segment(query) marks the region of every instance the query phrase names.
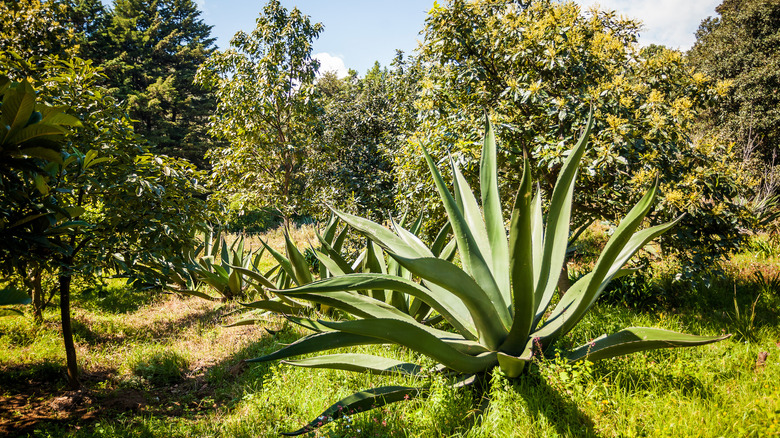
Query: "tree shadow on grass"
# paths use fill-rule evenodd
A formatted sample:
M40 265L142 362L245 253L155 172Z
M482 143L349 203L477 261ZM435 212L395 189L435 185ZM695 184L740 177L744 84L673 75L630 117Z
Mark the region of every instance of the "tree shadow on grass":
M512 390L524 399L534 422L545 421L553 427L560 436L573 437L598 437L594 422L579 407L574 401L551 386L538 374L533 372L512 381Z
M38 431L55 435L90 436L91 425L100 421L113 422L120 414L127 424L116 425L130 434L146 428L146 419L165 421L174 418L197 418L217 410L231 409L242 396L250 382L263 379L270 369L268 365L248 366L244 360L262 355L275 347L278 341L291 342L294 337L291 333L272 334L264 331L258 338L247 343L241 348L217 360L196 361L177 379L166 379L153 382L139 376L129 375L118 375L116 367L83 372L81 378L84 387L78 391L68 391L66 387L64 364L49 362L6 368L0 375L0 381L4 391L0 396L0 436L22 436ZM194 324L198 316L185 318L185 323ZM211 318L213 312L199 313L200 318ZM182 324L181 320L173 324Z

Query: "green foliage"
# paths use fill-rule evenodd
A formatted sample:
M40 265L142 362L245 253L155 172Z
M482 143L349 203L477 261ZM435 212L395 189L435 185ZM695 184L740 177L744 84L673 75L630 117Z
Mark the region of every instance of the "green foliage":
M531 171L527 161L512 213L508 240L498 191L497 150L492 127L487 119L480 171L481 207L454 161L452 165L454 194L449 191L430 155L423 151L455 235L461 267L439 257L410 232L394 224L395 233L371 221L334 210L341 219L383 248L398 264L422 280L419 284L399 276L380 273L346 274L276 293L316 302L327 301L329 305L351 314L355 319L334 322L300 319L295 321L316 332L258 361L266 361L353 345L382 343L402 345L436 361L438 370L464 376L454 386L466 386L479 381L479 375L498 367L509 377L518 377L536 357L550 354L555 343L573 329L587 313L609 281L633 271L621 268L638 250L672 226L673 222L636 231L651 208L657 187L653 187L624 218L607 243L592 271L578 280L554 306L550 306L566 254L575 177L592 124L592 117L575 147L569 153L553 189L545 225L542 215L541 192L532 197ZM633 327L594 339L576 348L567 348L561 353L569 362L603 359L651 349L700 345L721 340L729 336L696 336L655 328ZM306 367L364 371L377 374L421 375L421 365L378 356L359 354L333 354L285 362ZM402 386L387 386L359 392L340 401L294 434L301 434L339 417L351 409L376 407L425 394L425 389ZM355 291L380 288L414 296L436 310L457 332L453 333L429 327L384 302Z
M777 94L780 77L777 66L780 55L780 4L771 0L724 0L716 9L719 16L706 18L701 24L696 34L698 40L688 54L690 62L714 78L728 81L729 86L727 94L712 111L704 124L723 129L733 138L739 141L743 147L752 148L768 163L773 161L780 145L780 98Z
M246 297L248 289L257 289L257 285L246 279L242 271L248 271L257 272L265 248L255 251L245 251L243 236L236 239L230 246L219 232L215 237L209 232L204 241L191 257L188 268L194 278L210 287L224 299L228 300ZM199 296L208 299L212 299L209 295L202 293L193 288L187 289L178 289L177 292ZM262 294L262 286L258 290Z
M323 29L320 23L314 24L296 8L288 12L278 0L269 0L257 20L257 27L250 34L240 31L232 38L229 50L214 52L198 70L196 82L213 91L218 102L209 130L211 135L229 142L228 146L212 149L209 153L212 166L212 199L227 204L237 203L239 208L267 206L280 210L285 218L305 211L312 200L309 179L321 161L316 151L314 139L318 128L317 114L320 110L312 94L318 63L311 58L312 42Z
M322 117L322 138L324 153L329 157L323 169L321 195L323 203L343 206L348 212L378 219L388 212L394 211L394 200L387 194L394 192L393 158L404 135L414 129L416 111L413 107L414 92L410 90L410 83L414 83L419 69L415 64L404 59L402 54L398 53L390 69L380 67L377 62L361 79L354 71L349 77L338 79L333 72L325 72L317 81L316 87L321 97L324 110Z
M210 37L211 26L205 24L201 18L196 2L191 0L164 0L151 2L144 0L116 0L109 15L110 22L102 32L94 38L96 44L94 57L100 60L107 76L106 85L119 100L125 102L135 130L149 141L152 152L187 159L202 169L206 166L205 152L214 145L207 136L206 128L208 117L215 107L214 96L193 84L196 71L213 50L214 38Z
M505 206L512 205L508 197L519 184L524 152L537 172L542 192L550 193L567 152L566 144L573 142L591 105L595 110L591 143L584 155L573 206L582 224L597 218L617 222L640 197L654 178L659 177L661 201L649 220L660 224L687 213L675 231L661 240L665 248L720 256L740 243L736 225L744 223L745 211L732 200L753 186L734 163L737 151L710 138L689 140L700 110L718 98L726 89L705 75L693 72L680 52L660 47L641 48L637 43L639 23L619 17L613 12L593 10L584 14L576 3L546 0L507 2L454 0L434 7L427 19L419 61L426 67L417 104L422 122L396 158L399 206L413 205L439 209L426 169L417 159L424 145L438 163L446 159L448 152L460 164L467 182L476 183L479 157L479 123L476 116L484 108L490 109L502 145L498 158Z
M68 3L61 1L21 0L15 2L5 1L0 4L0 15L4 24L0 30L0 46L4 50L15 52L26 59L36 56L74 54L78 49L78 45L73 43L77 36L74 28L68 26L67 19Z

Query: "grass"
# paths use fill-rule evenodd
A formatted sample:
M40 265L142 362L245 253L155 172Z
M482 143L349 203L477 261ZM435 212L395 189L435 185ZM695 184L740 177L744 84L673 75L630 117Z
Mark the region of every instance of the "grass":
M756 303L751 336L690 349L661 350L594 363L567 364L556 358L536 362L529 374L511 381L498 373L490 375L482 392L453 391L441 377L431 376L421 383L407 378L369 376L339 371L302 369L276 364L244 364L242 359L260 356L296 339L305 333L277 316L268 316L266 325L227 328L221 325L241 318L235 304L135 291L116 281L102 287L82 287L75 299L74 320L84 390L76 392L65 390L64 361L55 308L46 311L44 324L37 328L28 317L0 318L0 435L44 437L277 437L279 432L297 429L340 398L358 390L388 384L431 385L429 396L353 416L325 427L311 436L342 437L515 437L548 436L659 437L780 436L780 327L777 316L780 294L775 280L780 267L780 254L765 244L732 256L725 267L727 276L707 286L673 282L674 265L656 261L649 274L624 287L666 288L670 298L651 307L618 300L602 301L563 342L578 344L625 326L644 325L701 334L732 332L737 328L734 295L741 312ZM415 354L397 347L360 347L363 353L382 351L400 359L417 359ZM282 238L279 233L264 236L279 249ZM757 363L761 352L769 353L765 362ZM294 234L293 239L304 242L306 234Z

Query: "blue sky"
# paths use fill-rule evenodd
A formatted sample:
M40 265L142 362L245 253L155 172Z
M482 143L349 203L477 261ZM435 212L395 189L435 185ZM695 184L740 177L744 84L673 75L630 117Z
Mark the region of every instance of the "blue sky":
M315 21L322 22L325 28L318 40L314 42L314 53L318 55L324 70L338 70L345 71L345 67L357 70L361 75L377 61L388 66L398 48L409 53L416 48L427 12L433 6L434 0L282 0L282 4L289 9L296 6ZM643 21L645 26L639 41L644 44L656 43L687 50L695 40L694 32L704 18L715 15L715 8L722 0L575 0L585 7L598 4L604 9L613 9L625 16ZM239 30L251 31L255 26L255 20L264 5L265 0L196 0L203 13L202 17L206 23L214 26L213 33L220 48L228 47L230 38Z

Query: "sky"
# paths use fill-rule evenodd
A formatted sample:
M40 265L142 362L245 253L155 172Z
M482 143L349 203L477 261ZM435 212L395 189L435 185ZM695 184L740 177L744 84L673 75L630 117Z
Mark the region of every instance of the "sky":
M341 75L345 75L349 67L362 75L378 60L383 67L389 65L398 49L411 54L422 37L419 33L423 28L426 15L433 5L434 0L282 0L282 5L289 9L296 7L311 17L313 21L323 23L324 29L319 38L313 43L313 52L321 64L321 72L334 70ZM585 8L598 3L602 9L611 9L626 17L642 20L645 26L640 35L640 44L660 44L683 50L690 48L696 39L694 33L703 19L716 15L715 8L722 0L575 0ZM250 31L255 28L255 20L266 3L262 0L196 0L201 10L204 22L214 26L212 32L220 49L228 47L230 39L238 30Z

